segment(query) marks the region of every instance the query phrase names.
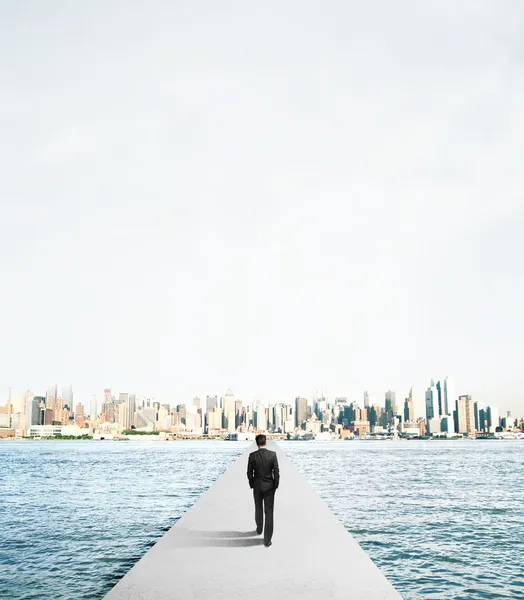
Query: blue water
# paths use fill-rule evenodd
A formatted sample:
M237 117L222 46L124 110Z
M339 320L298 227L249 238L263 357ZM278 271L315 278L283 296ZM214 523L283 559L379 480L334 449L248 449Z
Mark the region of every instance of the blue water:
M98 599L103 597L113 586L198 498L243 450L243 445L223 442L163 442L22 441L18 442L0 442L0 599L5 600L37 599L41 600Z
M281 447L406 599L471 599L524 598L524 442L455 441L443 442L411 441L407 442L282 442ZM35 599L44 600L100 599L163 534L244 449L247 444L219 442L128 442L24 441L0 443L0 598L7 600Z
M286 442L285 449L287 454L405 599L468 599L524 598L524 441L472 441L328 442Z

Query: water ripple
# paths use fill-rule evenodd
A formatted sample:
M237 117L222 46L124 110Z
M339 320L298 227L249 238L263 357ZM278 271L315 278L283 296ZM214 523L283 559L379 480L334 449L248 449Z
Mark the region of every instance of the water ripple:
M180 517L244 449L242 444L229 444L222 442L120 442L24 441L0 443L0 495L2 502L0 513L0 593L2 600L95 600L101 598Z
M524 520L524 472L523 468L524 442L409 441L405 442L287 442L281 445L288 456L308 479L349 531L407 600L524 598L524 542L521 531Z

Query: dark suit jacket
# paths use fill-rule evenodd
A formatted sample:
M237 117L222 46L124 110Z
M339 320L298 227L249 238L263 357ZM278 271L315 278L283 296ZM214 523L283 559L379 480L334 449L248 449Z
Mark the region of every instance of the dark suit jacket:
M267 491L273 489L277 489L279 485L279 467L276 453L265 448L261 448L256 451L250 453L248 462L247 475L250 487L262 491Z

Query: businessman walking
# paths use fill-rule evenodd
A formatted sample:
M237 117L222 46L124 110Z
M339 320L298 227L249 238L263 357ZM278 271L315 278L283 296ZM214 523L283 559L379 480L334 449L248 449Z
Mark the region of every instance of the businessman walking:
M280 476L278 462L276 452L271 451L266 448L266 435L260 434L255 437L255 440L259 450L250 453L248 462L247 475L250 486L253 490L255 506L255 519L257 532L260 536L264 528L264 544L267 548L272 544L274 500L275 496L275 492L279 485ZM265 528L264 525L264 516L265 518Z

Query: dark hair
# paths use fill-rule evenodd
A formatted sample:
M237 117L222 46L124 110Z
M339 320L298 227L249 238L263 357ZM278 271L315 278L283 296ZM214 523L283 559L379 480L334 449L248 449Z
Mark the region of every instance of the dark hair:
M258 434L255 439L257 446L265 446L266 444L266 436L263 434Z

